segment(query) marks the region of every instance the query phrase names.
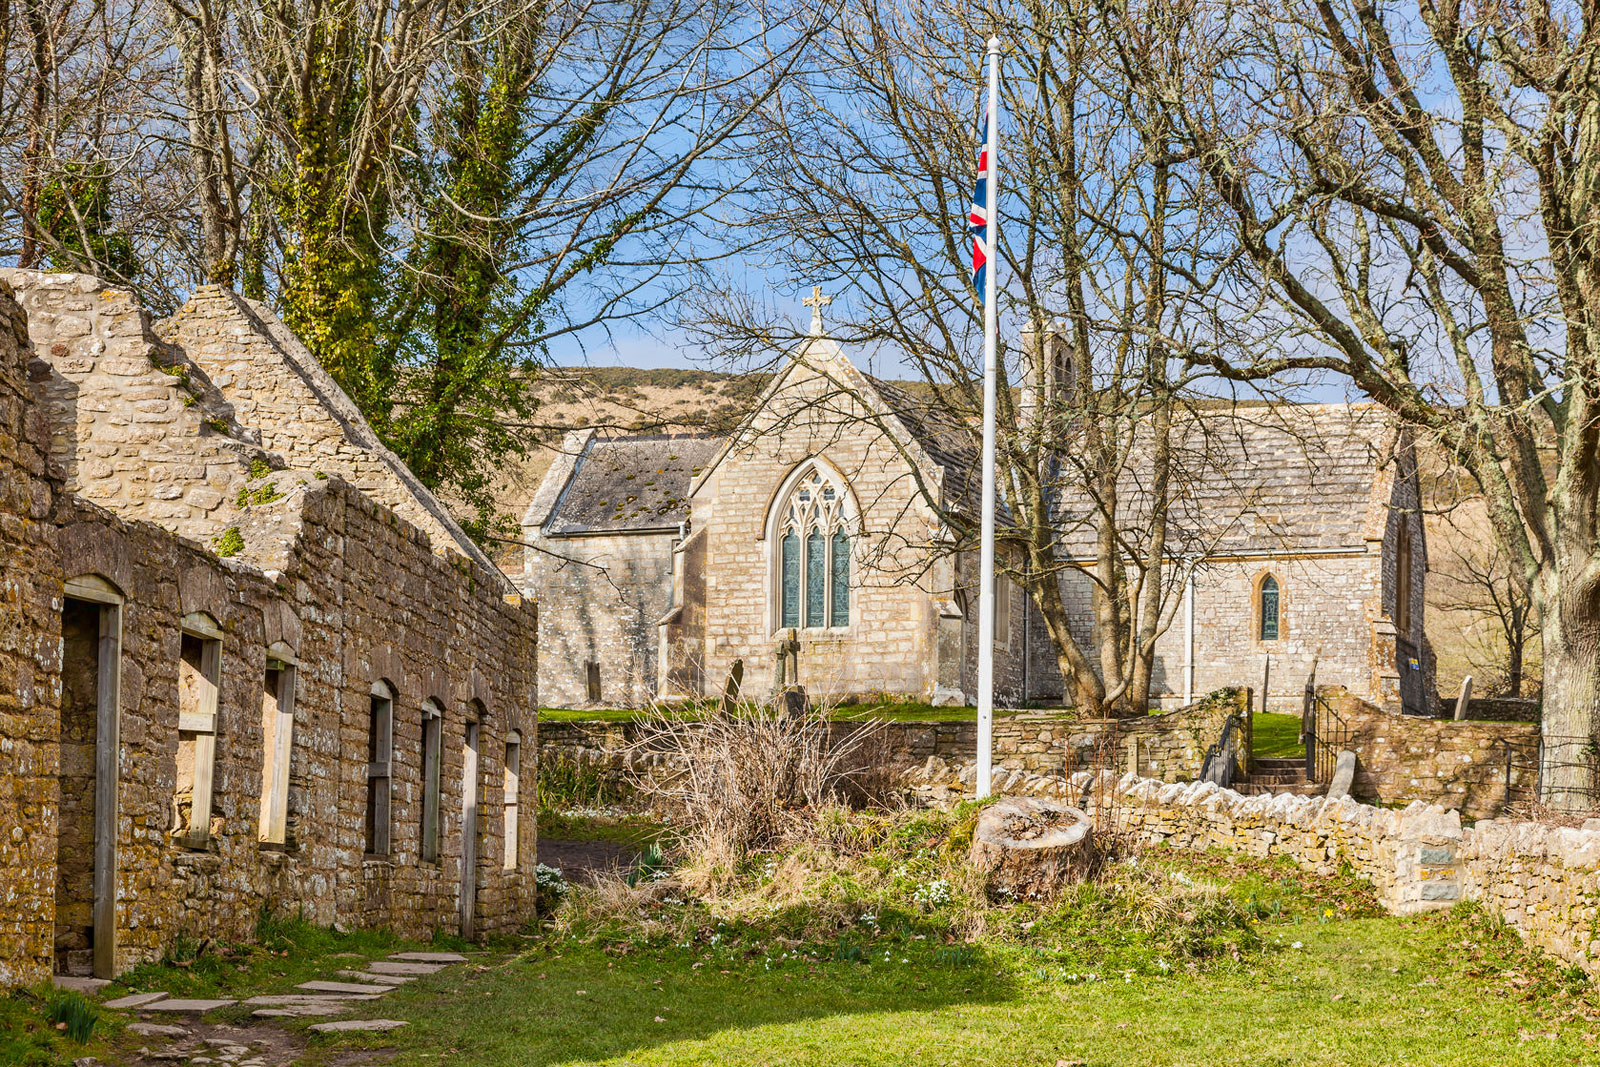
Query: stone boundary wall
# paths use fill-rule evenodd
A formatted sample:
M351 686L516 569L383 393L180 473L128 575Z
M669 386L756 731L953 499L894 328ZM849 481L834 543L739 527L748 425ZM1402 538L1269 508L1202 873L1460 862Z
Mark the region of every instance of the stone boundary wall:
M1121 720L1077 719L1057 714L1024 714L996 717L993 727L995 781L1032 775L1060 778L1067 772L1099 766L1125 771L1135 769L1169 782L1198 778L1207 748L1218 740L1228 716L1244 709L1243 691L1222 690L1185 709L1163 715ZM542 721L539 728L540 758L569 761L600 768L609 781L622 785L631 774L669 774L675 767L659 754L639 751L637 725L631 721ZM923 782L953 779L972 785L978 730L974 721L891 721L884 724L880 750L890 768L915 769ZM836 738L861 728L854 722L837 722L831 727Z
M1504 810L1508 797L1530 792L1539 732L1538 724L1463 722L1408 716L1381 709L1338 687L1319 687L1318 698L1327 701L1349 730L1342 747L1356 752L1358 761L1352 792L1358 798L1396 804L1419 800L1458 809L1469 818L1495 817Z
M1348 798L1335 800L1287 795L1244 796L1209 783L1167 784L1147 779L1079 774L1055 792L1100 818L1110 818L1148 843L1195 851L1222 848L1264 858L1283 855L1316 874L1332 875L1345 865L1374 886L1382 904L1394 914L1407 914L1448 907L1461 900L1475 901L1501 916L1524 940L1593 975L1600 975L1600 820L1590 820L1582 830L1512 820L1482 820L1464 829L1458 812L1416 802L1403 810L1377 808Z
M1469 702L1467 722L1479 721L1537 723L1542 722L1542 706L1539 700L1528 698L1496 697L1474 697ZM1440 701L1442 718L1453 720L1458 697L1450 697Z

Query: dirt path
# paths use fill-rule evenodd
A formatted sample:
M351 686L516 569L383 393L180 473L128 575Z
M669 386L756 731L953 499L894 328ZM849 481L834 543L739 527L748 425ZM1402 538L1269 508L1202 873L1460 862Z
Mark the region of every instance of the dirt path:
M538 843L538 859L540 863L560 869L567 881L592 883L596 872L631 868L642 851L639 847L604 841L566 841L541 838Z

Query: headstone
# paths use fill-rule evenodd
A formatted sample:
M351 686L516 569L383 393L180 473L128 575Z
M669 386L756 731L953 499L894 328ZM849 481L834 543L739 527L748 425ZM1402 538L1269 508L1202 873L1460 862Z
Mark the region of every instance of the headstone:
M744 667L742 658L736 658L731 665L725 684L722 702L722 711L725 716L732 716L741 691Z
M1472 694L1472 677L1468 675L1463 678L1455 708L1454 721L1464 721L1467 717L1467 712Z
M1357 763L1357 754L1349 750L1342 750L1337 756L1334 771L1325 796L1330 800L1339 799L1348 796L1352 787Z

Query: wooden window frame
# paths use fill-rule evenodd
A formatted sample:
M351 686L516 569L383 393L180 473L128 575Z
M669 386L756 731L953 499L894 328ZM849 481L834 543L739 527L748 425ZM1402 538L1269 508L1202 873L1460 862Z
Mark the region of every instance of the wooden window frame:
M266 678L263 679L263 760L262 785L258 817L258 840L261 845L283 847L287 845L287 816L294 733L294 711L296 696L298 663L287 647L274 646L268 649L265 672L277 672L272 708L266 706Z
M394 707L398 697L395 690L382 680L373 684L370 695L368 737L366 837L364 844L366 859L388 860L392 852L392 767Z
M178 744L183 746L186 734L194 747L189 825L181 830L175 826L173 832L174 840L182 847L193 850L206 850L210 843L211 810L214 798L216 742L219 722L222 670L223 632L213 617L203 611L184 615L180 628L180 638L190 638L200 643L199 663L196 669L200 686L197 709L189 713L180 710L178 724Z
M512 731L506 736L503 772L503 845L502 870L518 870L520 865L520 799L522 738L519 731Z
M437 865L441 860L442 759L443 709L439 702L431 698L422 704L420 747L422 789L419 828L418 859L422 864Z

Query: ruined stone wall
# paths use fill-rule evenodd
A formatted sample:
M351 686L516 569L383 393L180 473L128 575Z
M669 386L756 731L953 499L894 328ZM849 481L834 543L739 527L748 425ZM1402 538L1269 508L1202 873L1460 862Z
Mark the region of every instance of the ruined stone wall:
M1471 819L1501 815L1508 800L1508 780L1511 800L1533 791L1539 731L1538 724L1463 722L1408 716L1374 706L1339 688L1319 687L1319 698L1327 702L1346 732L1336 746L1357 753L1357 769L1352 791L1355 796L1393 804L1419 800L1458 810Z
M527 550L527 564L518 585L540 605L541 631L540 694L550 707L579 707L587 704L611 707L633 707L648 704L656 694L660 622L673 603L673 547L677 534L668 532L540 539L540 550ZM599 666L600 697L592 702L587 692L588 663Z
M228 403L206 376L154 335L148 313L129 290L108 286L91 276L6 269L0 275L16 289L40 365L37 388L47 407L53 431L50 452L66 491L130 517L152 520L205 543L234 522L235 498L247 479L251 460L265 460L256 437L240 425Z
M224 561L149 524L127 523L83 505L64 518L59 536L68 575L101 575L123 593L121 772L119 782L117 969L158 957L179 937L246 939L261 911L301 913L313 922L388 927L413 938L459 928L463 813L462 750L469 716L480 722L477 929L514 930L531 914L535 841L532 780L536 770L534 613L501 597L499 584L464 561L432 554L427 536L333 479L293 493L275 505L298 530L299 550L283 575L271 579L242 560ZM194 611L212 616L223 631L210 842L202 849L187 848L172 836L177 772L181 620ZM297 662L286 845L262 845L258 835L264 764L262 707L268 647L288 648ZM380 677L395 687L391 853L384 859L364 855L370 692ZM419 861L421 705L431 697L443 711L439 861ZM524 744L519 870L503 870L503 762L508 732L520 730Z
M483 568L491 565L439 503L378 439L354 405L293 334L265 307L222 288L202 285L175 315L155 325L155 331L205 375L239 420L257 433L262 444L291 466L340 477L430 535L434 550L466 554Z
M0 281L0 561L0 782L0 864L6 891L0 894L0 987L32 983L48 976L51 970L56 859L58 740L57 692L60 684L59 664L61 572L48 521L54 493L45 473L49 427L31 400L28 367L31 354L23 311Z

